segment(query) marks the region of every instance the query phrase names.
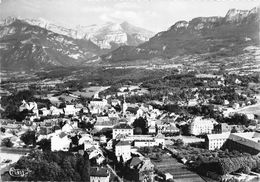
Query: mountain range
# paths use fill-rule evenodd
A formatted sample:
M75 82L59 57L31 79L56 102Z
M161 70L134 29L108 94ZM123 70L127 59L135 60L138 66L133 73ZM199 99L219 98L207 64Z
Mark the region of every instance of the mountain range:
M54 32L63 35L77 39L84 39L89 40L96 44L99 48L104 49L112 50L117 48L122 45L128 45L135 46L146 41L156 33L152 32L136 26L132 25L127 22L118 23L108 22L104 24L100 25L95 25L85 26L79 25L74 28L68 28L54 24L41 18L37 19L21 19L31 25L38 26Z
M103 60L111 63L128 61L142 59L150 59L155 57L166 58L171 58L177 56L210 53L216 53L226 55L235 55L241 53L244 48L250 45L259 45L259 32L260 19L259 8L254 8L251 10L240 10L232 9L228 11L225 17L197 17L188 22L186 21L179 21L172 26L166 31L160 32L146 42L135 47L133 46L123 46L103 56Z
M137 45L147 40L153 33L132 25L126 22L119 24L112 23L110 22L104 25L99 26L95 25L89 26L78 26L77 29L71 29L54 24L42 19L20 19L11 17L0 21L0 52L1 68L12 70L23 70L43 68L53 66L77 66L87 62L90 58L95 57L115 49L123 45Z
M198 17L188 21L181 21L177 22L167 30L156 34L150 31L132 25L126 22L120 23L115 23L109 22L102 25L80 26L73 28L69 28L58 25L42 19L32 19L8 18L0 21L0 57L1 69L16 70L24 70L37 69L55 66L77 66L95 64L104 65L119 64L133 61L138 64L138 60L148 60L156 58L165 59L170 59L177 56L190 55L197 55L209 53L221 56L233 56L241 54L246 47L251 46L259 46L259 28L260 20L259 8L254 8L251 10L240 10L232 9L227 12L226 16L222 17Z

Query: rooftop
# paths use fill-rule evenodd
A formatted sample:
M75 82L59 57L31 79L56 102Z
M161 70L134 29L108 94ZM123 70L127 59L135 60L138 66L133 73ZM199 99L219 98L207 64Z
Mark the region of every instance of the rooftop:
M132 129L132 127L126 123L120 123L116 125L112 128L115 129Z
M208 134L207 137L209 140L220 139L226 139L230 136L230 132L222 132L224 133L216 134Z
M116 146L120 146L129 145L130 147L130 143L127 141L119 141L116 145Z
M90 170L90 176L105 177L109 176L109 171L107 169L107 168L100 167L102 168L96 167L91 167Z

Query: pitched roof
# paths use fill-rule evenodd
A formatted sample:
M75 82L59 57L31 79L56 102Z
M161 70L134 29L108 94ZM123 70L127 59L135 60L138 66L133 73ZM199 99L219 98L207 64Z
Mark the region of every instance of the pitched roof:
M132 167L136 166L142 162L142 159L141 161L139 157L133 157L130 163L130 166L134 166Z
M107 168L101 167L102 168L96 167L91 167L90 170L90 176L105 177L109 176L109 170L108 172Z
M131 144L127 141L120 141L115 145L118 146L129 145Z
M215 134L208 134L207 137L209 140L218 139L225 139L226 137L226 139L230 136L230 132L223 132L225 133Z
M120 123L116 125L112 128L115 129L132 129L132 127L126 123Z
M66 136L67 136L67 134L63 132L62 131L59 135L60 138L62 138Z

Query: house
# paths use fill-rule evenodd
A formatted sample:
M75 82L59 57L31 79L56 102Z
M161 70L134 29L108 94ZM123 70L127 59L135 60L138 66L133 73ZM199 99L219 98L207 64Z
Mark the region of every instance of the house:
M36 102L31 102L27 103L24 99L22 102L22 104L23 105L19 106L19 111L21 112L26 109L29 110L38 109L37 104Z
M242 82L238 79L236 79L235 82L237 84L241 84Z
M109 150L113 149L113 140L111 138L107 143L106 149L107 148Z
M154 139L145 139L143 140L135 140L134 142L134 146L137 147L151 147L156 146L156 143Z
M129 142L127 141L119 141L115 146L115 154L116 156L118 161L120 161L121 157L122 158L124 162L125 162L131 158L131 146Z
M94 126L95 129L99 131L103 129L104 128L113 128L117 123L118 125L118 119L116 118L111 118L105 117L108 118L103 120L99 119L97 120ZM100 118L99 116L98 118Z
M120 122L120 123L114 126L113 129L113 139L115 139L118 135L125 136L129 136L133 135L133 128L131 126L124 122Z
M165 146L165 136L163 134L159 133L154 137L154 138L156 145L157 146L161 146L159 145Z
M103 167L91 167L90 170L90 182L109 182L110 174L109 170L107 168Z
M92 147L86 150L87 151L89 155L89 159L91 160L91 159L93 160L94 159L98 165L101 165L105 160L105 158L102 151L97 147Z
M43 116L46 116L51 114L51 111L44 107L45 108L41 108L39 111L39 114Z
M139 157L134 157L126 163L129 168L128 172L127 170L128 176L128 178L131 178L126 180L133 181L154 181L154 165L150 160L149 158Z
M121 105L121 101L117 99L113 99L112 101L111 99L111 104L112 106Z
M68 138L68 135L63 132L60 133L51 137L51 151L68 151L70 146L71 140L72 139Z
M230 134L230 132L223 132L225 133L215 134L208 134L205 140L206 147L209 151L210 150L220 149L227 140L229 138Z
M50 112L52 116L56 116L61 114L65 114L64 113L63 109L60 109L54 106L51 106L50 108Z
M229 125L226 123L220 123L214 126L214 133L218 133L231 132L233 130L239 132L243 132L246 128L245 126L241 125Z
M240 107L239 103L234 103L232 106L233 109L238 109Z
M95 122L100 123L101 123L110 121L109 117L105 116L99 116L101 117L97 117L97 121Z
M74 128L71 124L67 123L62 127L62 131L67 133L73 131Z
M19 111L22 112L24 110L32 111L38 118L39 113L38 108L38 106L36 102L31 102L27 103L24 99L22 102L22 104L23 105L19 106Z
M152 125L148 128L148 133L151 134L155 134L156 132L156 127Z
M214 128L214 124L217 123L214 119L208 118L210 119L205 119L201 117L195 117L192 122L191 121L189 128L190 126L190 134L195 135L208 134L212 133L212 131Z
M108 103L106 99L97 99L90 101L90 105L94 107L100 108L104 108Z
M68 116L69 115L76 115L76 112L80 111L78 110L80 109L76 109L74 105L66 105L66 107L64 109L64 114Z
M179 134L180 131L179 128L178 129L174 123L172 123L170 124L165 126L163 130L160 132L167 135L171 134L169 135L175 134Z

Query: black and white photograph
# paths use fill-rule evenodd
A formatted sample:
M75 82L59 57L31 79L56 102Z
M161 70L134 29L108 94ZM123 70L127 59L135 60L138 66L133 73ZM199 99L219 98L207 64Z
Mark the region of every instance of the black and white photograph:
M260 0L0 0L0 181L10 181L105 182L260 182Z

